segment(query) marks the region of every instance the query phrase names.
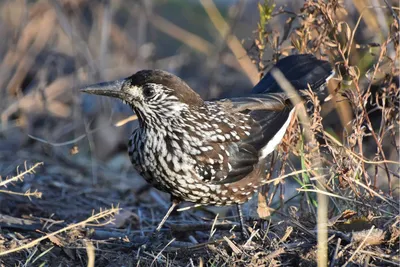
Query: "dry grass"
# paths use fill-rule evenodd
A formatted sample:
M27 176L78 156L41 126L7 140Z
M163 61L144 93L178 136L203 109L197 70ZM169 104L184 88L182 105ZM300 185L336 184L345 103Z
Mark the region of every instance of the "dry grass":
M240 43L234 28L240 23L240 2L224 17L212 1L204 0L197 8L203 12L200 29L207 28L214 37L213 41L188 29L190 24L175 23L160 12L170 5L141 1L127 4L123 1L113 1L109 4L91 2L83 0L57 1L3 1L0 5L0 34L5 41L0 46L0 95L1 128L0 147L0 252L0 266L317 266L380 266L399 265L400 226L399 205L399 55L399 7L372 0L373 6L362 0L346 1L346 7L339 1L307 1L299 8L262 1L258 7L260 18L255 32ZM142 245L163 215L169 202L168 197L151 188L132 170L124 147L135 120L129 110L116 102L80 95L76 88L82 83L125 76L144 68L163 68L189 77L194 88L233 88L233 84L250 86L273 62L292 53L311 53L332 63L336 71L335 78L329 83L330 100L322 103L309 91L308 114L293 122L278 152L271 160L270 182L258 194L258 209L252 205L246 205L251 235L247 241L238 237L237 220L230 209L202 209L185 211L174 215L168 223L170 230L145 250ZM173 55L162 53L167 44L160 39L179 42L180 49L172 48ZM216 96L219 90L199 91L204 96ZM16 166L24 166L24 171L19 171Z

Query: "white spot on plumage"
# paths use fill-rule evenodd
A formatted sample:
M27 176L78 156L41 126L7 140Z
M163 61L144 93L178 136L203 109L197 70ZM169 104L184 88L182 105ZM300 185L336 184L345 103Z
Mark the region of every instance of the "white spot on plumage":
M205 192L209 192L210 190L211 189L207 186L203 185L202 187L201 185L201 189Z
M196 185L192 184L188 184L188 188L194 190L192 189L196 189Z
M186 182L190 184L196 183L195 182L195 181L191 176L187 176L186 178Z
M210 140L214 142L218 142L218 138L217 135L211 135Z
M200 150L204 152L208 151L208 147L202 146L201 145Z
M225 142L226 138L222 135L217 135L217 139L222 142Z

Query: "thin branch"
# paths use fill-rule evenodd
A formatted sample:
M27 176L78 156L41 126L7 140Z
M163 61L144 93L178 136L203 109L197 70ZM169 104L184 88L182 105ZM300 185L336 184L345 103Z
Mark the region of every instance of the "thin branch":
M43 165L43 162L38 162L40 163L37 163L33 166L31 168L27 169L23 172L13 177L0 182L0 188L1 186L5 186L8 184L13 182L22 181L25 175L30 174L34 174L35 172L35 168L37 168L39 166Z
M101 219L112 216L119 212L120 208L116 208L112 207L112 208L102 211L94 215L83 221L73 224L51 233L45 235L45 236L41 237L21 246L8 250L0 252L0 256L2 256L19 251L21 250L30 248L36 245L42 241L52 237L63 232L71 230L78 227L82 227L88 223L92 222L96 222L100 220Z
M2 193L14 195L24 196L29 198L30 199L32 198L30 197L41 198L43 193L36 190L33 192L29 191L31 190L29 189L24 193L11 191L9 190L0 190L0 193Z

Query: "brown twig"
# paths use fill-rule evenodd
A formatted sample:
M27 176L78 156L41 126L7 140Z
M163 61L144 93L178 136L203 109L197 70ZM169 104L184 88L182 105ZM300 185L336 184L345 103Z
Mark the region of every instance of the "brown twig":
M61 233L67 231L86 225L88 223L93 222L97 222L102 219L112 216L118 212L121 209L112 207L112 208L101 211L98 213L94 214L90 217L80 222L72 224L56 231L51 233L46 234L46 235L39 238L33 240L23 245L4 251L0 252L0 256L2 256L19 251L21 250L30 248L38 244L42 241L52 237Z
M19 181L23 181L24 176L28 174L34 174L36 168L43 165L43 162L39 162L32 166L33 167L27 168L25 165L25 171L22 172L17 174L17 175L10 178L3 180L5 181L0 181L0 187L2 186L6 186L7 184Z
M247 76L254 86L259 80L258 71L256 67L248 56L246 51L240 42L237 37L232 34L228 37L226 36L229 31L229 26L218 10L215 4L212 0L200 0L200 2L212 22L224 40L225 38L228 46L235 56L238 62Z

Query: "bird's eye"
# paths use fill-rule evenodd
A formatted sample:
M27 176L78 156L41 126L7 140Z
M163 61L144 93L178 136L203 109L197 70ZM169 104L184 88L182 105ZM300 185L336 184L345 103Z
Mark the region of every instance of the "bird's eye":
M155 91L154 88L150 87L151 86L147 86L143 88L143 94L145 98L150 98L154 96L155 95Z

